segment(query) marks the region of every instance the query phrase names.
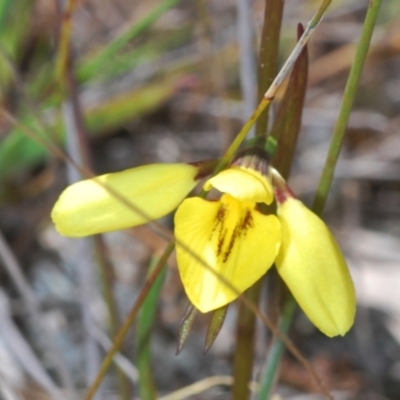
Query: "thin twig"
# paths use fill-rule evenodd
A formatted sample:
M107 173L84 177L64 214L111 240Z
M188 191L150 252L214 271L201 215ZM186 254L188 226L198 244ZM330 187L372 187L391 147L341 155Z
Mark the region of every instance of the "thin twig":
M164 267L168 258L174 249L174 244L170 243L151 274L147 278L130 312L124 322L118 333L114 339L112 347L105 358L100 368L96 377L83 400L91 400L95 394L103 379L115 355L121 346L126 336L142 305L145 300L150 289Z
M121 353L117 352L114 356L113 360L120 370L129 378L132 383L137 384L138 382L138 369L132 364L130 360ZM96 325L93 323L90 329L90 333L97 341L103 349L107 352L112 348L113 344L112 340Z

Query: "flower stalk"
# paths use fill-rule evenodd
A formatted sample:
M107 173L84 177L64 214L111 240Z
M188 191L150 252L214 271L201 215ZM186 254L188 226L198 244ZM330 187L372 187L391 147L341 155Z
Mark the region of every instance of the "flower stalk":
M365 20L357 47L355 58L351 68L340 106L339 115L335 125L326 161L319 183L313 205L313 209L316 214L321 215L331 186L336 165L342 146L344 137L354 102L362 72L367 56L382 0L370 0Z

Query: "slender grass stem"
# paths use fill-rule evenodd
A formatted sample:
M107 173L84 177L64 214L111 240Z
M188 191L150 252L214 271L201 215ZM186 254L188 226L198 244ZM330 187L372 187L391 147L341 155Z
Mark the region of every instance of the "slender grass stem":
M263 378L257 398L259 400L268 400L272 394L273 387L276 381L278 371L284 348L282 341L279 338L275 337L272 344L267 362L266 368L263 374ZM282 334L287 334L289 330L294 314L297 305L293 297L289 294L282 312L281 322L279 326L279 329Z
M326 11L330 4L331 4L332 0L324 0L317 12L312 19L309 24L309 28L314 29L318 26L322 19Z
M354 62L352 65L340 108L339 115L333 133L327 159L319 183L314 202L313 207L314 212L319 215L322 213L332 182L334 172L341 148L352 108L356 94L362 71L367 55L382 0L371 0L367 12L360 39L358 43Z
M256 315L250 310L246 304L241 302L238 308L238 316L236 332L236 348L234 360L234 370L233 397L232 395L233 400L242 400L247 399L249 394L248 385L251 379L251 375L254 363L254 349L255 329ZM246 291L244 295L254 304L258 304L263 281L261 278L259 281Z

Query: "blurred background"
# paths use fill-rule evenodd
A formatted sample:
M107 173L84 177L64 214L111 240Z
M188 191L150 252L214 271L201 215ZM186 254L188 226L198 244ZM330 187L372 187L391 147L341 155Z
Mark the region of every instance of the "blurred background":
M0 342L0 399L79 398L95 375L118 326L129 311L145 279L151 258L163 250L167 243L146 226L107 234L97 249L106 265L93 255L93 242L59 237L50 220L49 213L61 191L80 175L43 143L65 147L77 163L87 163L96 175L153 162L189 162L221 156L255 106L257 58L265 4L262 0L131 1L125 0L77 0L69 16L61 15L66 2L54 0L0 0ZM356 286L359 306L355 325L345 338L328 339L319 333L299 311L290 335L338 399L400 399L400 1L384 0L380 14L324 216L345 252ZM367 0L334 1L309 45L310 69L302 127L290 181L291 189L310 206L318 182L368 4ZM224 325L210 352L202 355L208 316L198 317L184 350L176 356L178 327L188 305L172 256L160 297L151 342L156 387L161 396L200 380L208 387L207 377L232 375L232 360L235 347L235 307L231 307ZM287 354L283 361L276 393L284 399L319 399L313 382L297 361ZM307 24L321 2L314 0L290 0L286 4L280 42L280 66L296 44L297 23ZM128 380L132 398L138 398L136 352L134 327L116 360ZM168 397L164 399L229 399L229 381L223 380L203 393ZM255 382L266 358L268 345L266 327L258 326L254 378ZM111 371L98 393L99 399L120 399L115 370ZM71 31L71 65L64 63L58 50L62 27ZM115 300L114 325L109 321L109 301L105 301L105 280ZM69 100L58 77L67 76ZM71 112L80 117L80 123L71 125ZM280 96L271 107L271 121ZM86 152L76 151L79 140ZM171 227L170 217L162 222Z

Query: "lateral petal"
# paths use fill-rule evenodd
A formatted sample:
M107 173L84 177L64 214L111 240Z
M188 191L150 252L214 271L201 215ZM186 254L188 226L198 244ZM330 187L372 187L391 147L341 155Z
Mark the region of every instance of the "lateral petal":
M133 207L129 207L120 201L104 187L92 179L80 181L66 188L53 208L51 215L57 229L63 236L80 237L140 225L149 221L146 217L136 212L134 207L143 212L152 220L162 217L175 209L184 198L194 187L197 183L196 177L199 169L193 165L183 164L152 164L114 173L106 174L96 178L101 182L108 186L132 203Z
M193 256L193 253L242 293L264 275L271 266L279 250L281 235L280 223L275 215L266 216L256 211L254 203L239 201L225 193L219 201L207 201L197 197L186 199L180 206L175 215L175 234L177 241L177 261L184 288L191 302L202 312L208 312L223 306L236 299L238 295L214 274L198 259ZM188 248L183 248L179 243L183 243Z
M299 304L312 323L328 336L344 335L350 328L354 321L356 305L354 286L343 255L331 233L323 221L298 200L293 198L288 198L284 203L278 206L278 217L282 225L282 243L280 251L275 262L278 272L289 288Z

